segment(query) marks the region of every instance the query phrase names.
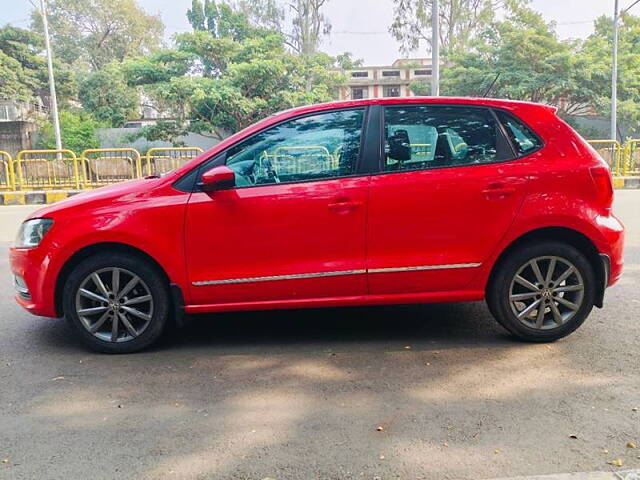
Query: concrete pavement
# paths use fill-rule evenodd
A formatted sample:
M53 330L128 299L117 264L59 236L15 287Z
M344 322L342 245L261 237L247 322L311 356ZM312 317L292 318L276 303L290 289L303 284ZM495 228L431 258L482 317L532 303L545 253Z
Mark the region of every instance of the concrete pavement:
M626 267L622 280L608 291L603 310L596 309L576 334L548 346L515 342L494 322L483 303L228 314L201 318L152 350L129 356L109 356L90 353L80 347L63 321L32 317L14 304L6 255L0 256L0 478L21 479L209 478L214 479L482 479L580 472L616 472L598 478L596 473L551 479L580 480L628 479L619 472L640 467L640 444L640 191L617 191L615 209L627 226ZM4 211L0 208L0 230L15 229L26 210Z

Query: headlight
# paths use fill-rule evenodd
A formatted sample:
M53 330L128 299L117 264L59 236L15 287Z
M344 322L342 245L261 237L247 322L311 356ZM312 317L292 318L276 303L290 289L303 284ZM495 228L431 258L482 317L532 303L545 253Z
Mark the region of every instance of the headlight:
M19 230L16 238L15 245L18 248L33 248L38 246L53 224L53 220L46 218L40 218L36 219L31 219L23 222Z

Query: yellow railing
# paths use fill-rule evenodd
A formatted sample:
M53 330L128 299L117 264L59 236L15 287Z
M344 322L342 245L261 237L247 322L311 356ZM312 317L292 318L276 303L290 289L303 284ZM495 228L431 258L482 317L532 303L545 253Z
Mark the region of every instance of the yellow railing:
M287 174L295 174L314 169L329 170L337 167L337 159L330 154L326 147L322 146L313 145L311 146L284 146L278 147L274 150L273 155L274 162L278 171Z
M623 148L619 142L615 140L588 140L588 142L599 154L606 162L614 175L619 175L622 173L623 153Z
M13 160L10 154L4 151L0 151L0 190L15 190L15 181L13 173Z
M71 188L80 189L81 181L78 160L74 152L70 150L63 149L61 150L24 150L19 152L14 163L14 167L16 174L17 185L22 189L45 188Z
M198 147L160 147L149 149L143 160L142 173L145 175L162 174L179 167L185 163L201 154L204 151Z
M142 177L141 176L141 158L138 151L132 148L113 148L111 149L89 149L83 151L80 158L83 184L87 187L98 187L104 185Z
M622 175L625 176L636 176L640 175L640 139L630 139L625 143L624 160Z

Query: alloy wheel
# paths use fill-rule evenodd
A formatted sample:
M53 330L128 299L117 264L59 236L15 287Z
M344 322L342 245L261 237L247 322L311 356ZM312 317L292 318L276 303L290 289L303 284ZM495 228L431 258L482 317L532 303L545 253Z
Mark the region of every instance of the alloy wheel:
M542 256L531 259L518 269L511 282L509 293L509 302L512 312L521 323L530 328L541 330L553 329L561 326L573 318L580 309L584 299L584 281L577 267L567 259L557 256Z
M142 334L150 324L153 313L153 298L147 285L139 276L125 269L116 267L108 267L96 271L88 275L81 283L76 294L75 302L76 312L86 330L94 336L103 341L112 342L123 342L132 340Z

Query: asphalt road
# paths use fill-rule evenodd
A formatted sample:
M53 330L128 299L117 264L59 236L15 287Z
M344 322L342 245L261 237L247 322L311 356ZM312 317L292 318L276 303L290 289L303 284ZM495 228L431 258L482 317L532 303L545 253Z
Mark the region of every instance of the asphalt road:
M485 478L615 469L606 463L620 458L626 468L640 468L640 448L627 448L627 442L640 443L640 191L619 191L615 210L627 225L626 270L619 284L608 291L605 309L595 310L581 329L568 338L550 345L531 345L514 341L493 321L483 303L232 314L205 317L151 351L127 356L111 356L89 353L76 343L64 321L32 317L14 304L6 255L0 256L0 478L57 479L168 478L298 479Z

